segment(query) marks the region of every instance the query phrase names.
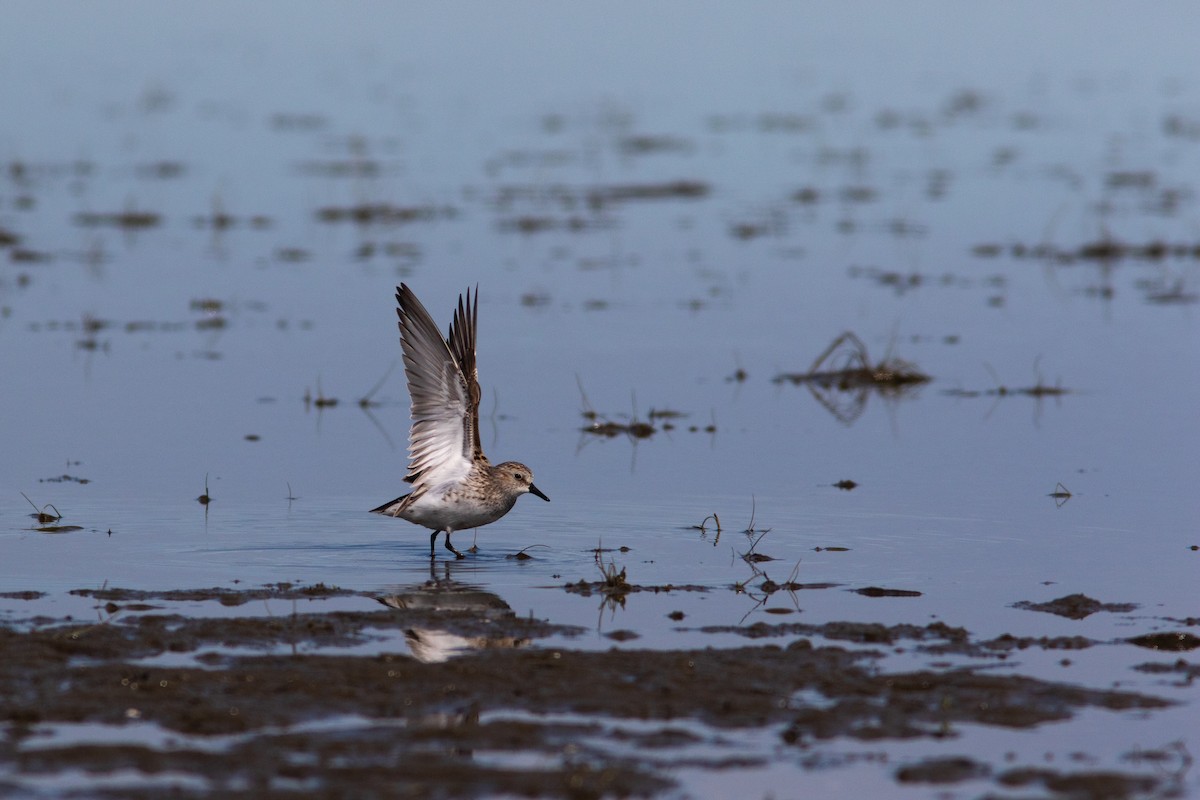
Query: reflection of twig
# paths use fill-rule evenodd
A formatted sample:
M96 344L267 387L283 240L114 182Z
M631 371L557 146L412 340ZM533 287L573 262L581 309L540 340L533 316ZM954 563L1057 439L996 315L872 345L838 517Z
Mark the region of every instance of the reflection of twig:
M358 404L364 409L370 406L377 406L380 404L371 400L373 396L383 385L395 368L397 362L393 361L386 372L368 392L363 397L359 399Z
M371 411L369 406L360 404L362 411L381 433L387 442L390 449L395 450L395 445L387 430L379 421Z
M1061 508L1073 495L1060 481L1056 485L1055 491L1047 495L1055 499L1056 507Z
M576 379L582 402L584 409L581 414L585 419L592 420L597 419L597 414L592 407L584 390L580 376L576 373Z
M759 534L752 542L747 552L740 554L741 559L749 563L754 563L775 560L774 558L766 555L755 552L756 547L765 535L771 531L768 529ZM746 530L748 536L753 535L754 531Z
M609 608L614 618L618 606L624 609L626 597L631 588L626 578L626 570L623 566L618 573L614 560L610 558L608 565L604 564L600 554L604 551L600 542L593 557L602 577L598 587L602 597L596 630L600 630L604 609Z
M707 533L707 524L710 519L714 521L716 528L716 535L713 541L714 547L719 543L720 535L722 531L718 515L714 512L703 519L699 525L691 525L688 529L693 530L697 530L701 532L701 539L705 538Z

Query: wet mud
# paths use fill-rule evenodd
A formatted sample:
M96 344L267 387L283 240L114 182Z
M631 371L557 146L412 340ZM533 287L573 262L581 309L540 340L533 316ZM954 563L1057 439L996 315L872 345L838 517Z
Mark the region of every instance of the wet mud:
M671 770L684 766L715 770L767 764L768 758L745 755L724 732L757 732L803 764L819 761L824 747L836 740L864 745L921 739L952 741L966 725L1026 730L1092 709L1144 712L1173 705L1169 700L1140 692L1084 687L991 670L1016 640L974 641L968 631L940 623L925 626L846 623L704 627L703 633L737 633L754 643L726 648L651 650L619 646L600 653L569 647L578 629L518 616L488 591L432 581L423 586L380 597L318 585L154 592L114 589L74 591L95 600L100 621L39 617L0 625L0 789L12 790L42 778L71 775L110 781L60 787L64 796L158 797L166 786L178 797L319 796L482 796L605 797L652 796L677 788ZM898 783L942 785L990 780L996 790L1027 788L1055 797L1129 797L1168 790L1171 778L1164 770L1072 771L1012 763L999 754L995 763L957 756L932 758L895 768ZM887 654L902 648L986 661L891 672L882 665ZM178 613L177 604L238 608L239 617ZM1087 647L1094 643L1027 639L1020 648ZM291 614L262 614L264 600L294 604ZM320 610L333 600L350 609ZM1162 756L1178 763L1187 752Z

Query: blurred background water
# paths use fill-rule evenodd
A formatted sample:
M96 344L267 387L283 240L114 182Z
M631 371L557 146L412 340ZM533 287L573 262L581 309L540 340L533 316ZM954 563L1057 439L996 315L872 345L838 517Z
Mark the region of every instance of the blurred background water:
M491 457L528 462L552 504L526 502L478 535L481 553L453 574L496 591L517 610L592 626L596 603L543 587L598 576L590 550L601 543L637 584L703 584L722 594L633 601L605 623L643 630L639 646L680 646L663 615L677 605L707 621L735 624L754 606L728 589L753 574L742 560L752 503L770 578L871 585L922 591L908 606L830 590L804 595L805 620L949 621L980 635L1081 629L1009 607L1079 591L1159 618L1196 616L1197 472L1200 108L1193 35L1200 16L1190 3L620 4L53 4L8 2L0 38L0 361L1 586L52 592L106 583L149 588L304 580L379 590L428 578L424 532L365 512L402 491L408 415L391 294L405 280L444 325L461 290L478 285L484 446ZM813 390L774 377L807 371L842 331L854 331L872 364L895 358L933 380L901 389ZM585 433L587 409L614 423L651 422L658 430L646 439ZM35 531L23 493L84 530L56 536ZM1125 617L1085 623L1092 636L1120 635ZM725 537L688 529L716 511ZM502 558L535 543L528 564Z

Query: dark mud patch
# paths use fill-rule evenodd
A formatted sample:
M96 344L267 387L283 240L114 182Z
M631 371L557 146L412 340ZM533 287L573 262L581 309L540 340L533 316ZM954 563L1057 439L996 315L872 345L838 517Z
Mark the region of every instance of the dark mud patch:
M0 627L0 729L8 733L0 752L0 781L10 788L72 774L122 776L91 796L158 797L168 775L173 796L242 797L295 793L320 796L485 796L600 797L653 796L671 788L679 767L719 770L763 766L768 758L738 749L737 739L750 730L810 755L818 742L950 739L965 725L1023 729L1070 718L1083 709L1153 710L1171 702L1141 693L1083 687L970 668L886 672L879 651L815 645L807 639L720 649L572 651L560 646L525 646L540 637L571 635L576 630L516 615L497 595L474 587L433 581L380 597L328 587L274 586L250 590L236 603L225 588L164 592L111 589L78 592L128 612L133 605L147 612L116 614L100 624L41 618L30 625ZM924 626L833 623L729 628L748 637L817 633L850 642L890 646L909 640L923 646L969 649L969 632L939 623ZM903 765L895 775L903 783L948 784L977 778L1048 790L1101 776L1018 769L965 758L940 758ZM210 619L158 612L145 601L166 604L204 598L239 607L255 599L284 598L297 610L329 595L362 600L363 609ZM1109 785L1154 786L1158 778L1114 773ZM439 643L448 636L459 644L451 659ZM342 648L375 643L352 653ZM401 633L412 655L401 651Z
M1148 674L1175 676L1179 677L1180 685L1189 686L1193 682L1200 678L1200 663L1191 663L1180 658L1173 663L1168 664L1156 662L1151 662L1135 666L1135 670Z
M1160 788L1161 779L1148 775L1135 775L1106 771L1089 771L1070 773L1044 768L1022 768L1007 771L998 776L998 783L1003 787L1044 789L1050 792L1052 797L1077 798L1103 798L1113 800L1146 796Z
M45 596L44 592L28 590L26 591L14 591L0 592L0 599L31 600L35 600Z
M320 583L312 585L295 585L288 583L278 583L259 588L239 589L217 587L200 589L165 590L153 591L118 588L84 589L71 590L69 594L113 602L143 601L154 600L173 602L204 601L215 601L228 606L237 606L253 601L275 599L306 599L357 596L369 596L357 591L341 589Z
M923 596L921 592L913 590L893 589L872 586L853 590L850 591L863 596L875 598L890 597L918 597Z
M748 625L705 626L695 629L709 634L733 634L752 639L801 636L818 636L832 641L849 642L857 645L899 647L906 642L914 643L917 652L940 656L956 655L977 658L1005 659L1011 653L1028 649L1051 650L1084 650L1099 643L1085 637L1020 637L1008 634L984 641L973 640L966 629L937 622L922 626L907 624L886 625L866 622L832 622L821 624L791 623L769 624L761 621Z
M1013 608L1049 613L1072 619L1083 619L1095 613L1103 611L1113 613L1128 613L1138 608L1137 604L1129 603L1102 603L1083 594L1076 593L1050 601L1039 603L1035 603L1028 601L1021 601L1013 604Z
M988 766L967 757L950 757L929 759L899 768L896 773L896 779L902 783L949 784L986 777L992 772Z
M1200 647L1200 637L1187 632L1165 632L1143 635L1129 639L1132 644L1154 650L1174 652L1190 651Z

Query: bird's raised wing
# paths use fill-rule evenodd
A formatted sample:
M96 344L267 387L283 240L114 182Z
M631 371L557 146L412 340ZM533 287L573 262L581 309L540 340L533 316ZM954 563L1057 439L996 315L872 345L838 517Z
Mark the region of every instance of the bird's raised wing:
M486 461L480 445L478 427L478 409L481 395L476 366L477 289L474 303L469 292L461 297L448 336L445 340L427 311L406 284L400 284L396 296L404 364L411 399L410 464L405 480L411 483L437 483L464 477L476 461Z

